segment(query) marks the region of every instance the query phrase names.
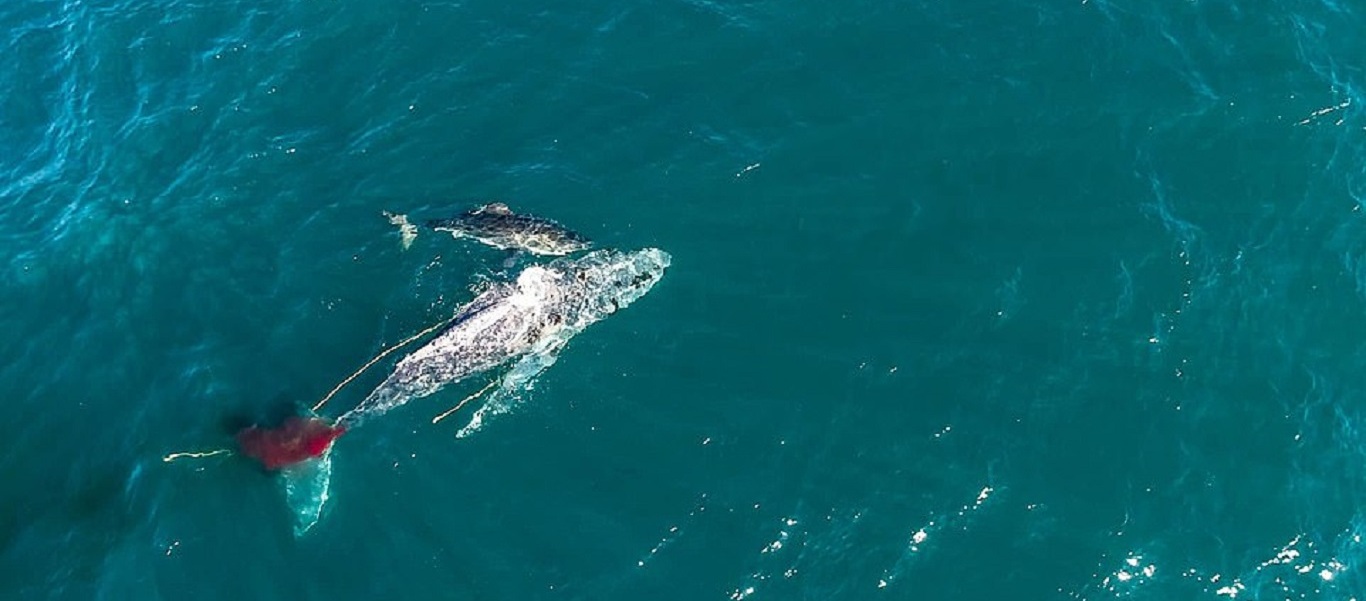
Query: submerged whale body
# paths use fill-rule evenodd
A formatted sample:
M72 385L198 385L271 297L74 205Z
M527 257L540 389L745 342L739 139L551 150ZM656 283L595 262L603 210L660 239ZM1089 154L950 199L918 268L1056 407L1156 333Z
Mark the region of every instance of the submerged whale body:
M661 279L671 260L667 252L652 248L629 252L601 249L576 258L561 258L547 264L526 267L514 281L495 284L459 310L453 322L426 344L401 359L390 375L352 410L338 419L338 426L348 427L412 400L430 395L447 385L514 360L548 366L555 355L573 335L644 296Z
M592 244L588 239L554 221L537 216L514 213L505 203L491 203L471 210L449 219L430 220L426 224L429 228L450 233L456 238L467 237L496 248L506 250L523 250L537 255L562 256L590 248Z

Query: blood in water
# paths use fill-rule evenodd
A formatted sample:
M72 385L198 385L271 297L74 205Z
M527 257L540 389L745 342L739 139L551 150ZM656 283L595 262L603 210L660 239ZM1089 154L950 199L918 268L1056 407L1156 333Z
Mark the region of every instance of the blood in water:
M267 470L276 470L320 456L328 450L334 441L346 431L345 427L331 425L322 419L293 416L276 428L266 429L252 426L239 432L236 438L244 454L261 462Z

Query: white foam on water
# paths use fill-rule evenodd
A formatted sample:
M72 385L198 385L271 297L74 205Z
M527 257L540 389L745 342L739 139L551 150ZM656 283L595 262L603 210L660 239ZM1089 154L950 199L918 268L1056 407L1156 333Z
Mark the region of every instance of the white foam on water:
M908 534L904 550L891 566L884 570L877 584L877 588L885 588L891 584L898 583L911 568L938 540L942 535L957 531L966 531L978 512L994 502L989 502L999 487L984 485L977 493L972 502L959 506L956 511L940 513Z

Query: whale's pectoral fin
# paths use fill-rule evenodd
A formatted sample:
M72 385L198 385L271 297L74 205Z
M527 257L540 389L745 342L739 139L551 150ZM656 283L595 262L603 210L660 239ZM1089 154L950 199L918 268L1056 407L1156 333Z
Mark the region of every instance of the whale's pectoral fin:
M514 249L507 249L502 264L505 269L510 269L516 266L518 260L521 256L520 252Z
M524 399L524 395L534 388L536 378L557 361L559 352L563 346L563 341L557 341L530 352L517 361L499 382L498 386L490 393L487 401L475 413L468 423L456 433L456 438L465 438L478 431L489 418L509 412Z
M330 481L332 466L330 456L332 451L328 450L318 457L291 466L281 470L287 505L293 514L294 534L301 537L320 520L325 505L329 497Z

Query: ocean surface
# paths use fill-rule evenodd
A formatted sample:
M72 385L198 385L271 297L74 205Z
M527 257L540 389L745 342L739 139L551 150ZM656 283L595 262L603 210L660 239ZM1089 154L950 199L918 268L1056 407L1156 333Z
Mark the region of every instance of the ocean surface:
M1214 1L526 1L9 0L0 5L0 599L107 600L581 599L585 600L1366 599L1366 5L1348 2ZM498 376L476 376L368 422L337 441L328 501L317 525L296 536L280 478L237 454L163 461L168 454L232 448L235 429L301 411L384 348L449 316L481 287L538 260L423 231L407 250L382 211L439 219L495 199L568 225L607 249L662 248L674 258L666 276L645 298L576 336L512 409L459 439L473 406L434 426L430 419ZM321 411L333 418L356 404L395 364L392 356L358 378Z

